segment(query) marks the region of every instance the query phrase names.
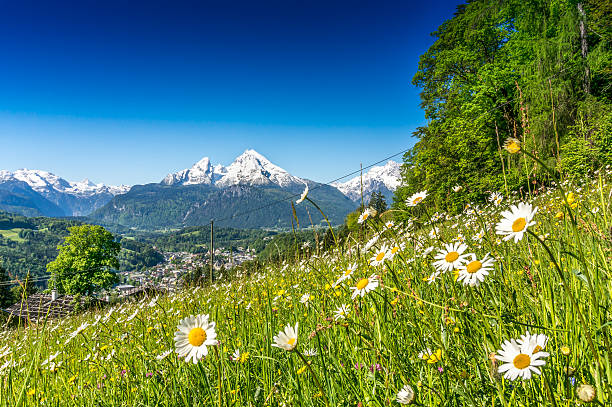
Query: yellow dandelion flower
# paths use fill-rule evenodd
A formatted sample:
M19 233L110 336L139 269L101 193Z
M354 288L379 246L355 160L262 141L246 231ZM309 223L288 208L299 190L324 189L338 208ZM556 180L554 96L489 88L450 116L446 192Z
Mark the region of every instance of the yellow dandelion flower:
M503 147L507 151L511 154L513 154L518 153L521 149L521 143L518 139L511 137L506 140Z

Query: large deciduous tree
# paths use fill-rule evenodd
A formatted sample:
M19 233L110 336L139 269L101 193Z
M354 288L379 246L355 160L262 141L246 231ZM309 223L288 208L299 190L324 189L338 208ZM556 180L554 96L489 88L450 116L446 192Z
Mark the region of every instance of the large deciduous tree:
M119 266L118 256L121 246L114 238L112 234L102 227L95 225L82 225L68 228L70 233L65 239L64 243L58 246L59 254L55 260L47 265L47 271L52 274L51 285L61 293L72 294L91 295L101 289L108 289L119 280L115 271Z

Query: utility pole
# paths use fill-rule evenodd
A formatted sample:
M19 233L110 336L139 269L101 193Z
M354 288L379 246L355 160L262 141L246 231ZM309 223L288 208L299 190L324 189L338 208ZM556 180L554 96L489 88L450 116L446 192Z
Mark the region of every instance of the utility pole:
M211 224L210 249L210 282L212 286L213 280L214 260L214 222L215 221L211 220Z

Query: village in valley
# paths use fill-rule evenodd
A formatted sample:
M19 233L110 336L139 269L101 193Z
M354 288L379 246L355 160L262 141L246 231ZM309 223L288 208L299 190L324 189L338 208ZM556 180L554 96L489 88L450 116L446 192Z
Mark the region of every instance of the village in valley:
M210 269L209 254L197 254L186 252L163 252L164 262L144 271L128 271L120 272L120 279L123 283L114 288L118 294L132 291L140 287L147 287L167 291L172 291L181 287L184 276L194 272L199 268L204 268L207 276ZM228 270L245 262L256 259L255 250L239 246L230 251L226 248L215 248L214 253L214 262L213 267L217 277L221 277L223 271Z

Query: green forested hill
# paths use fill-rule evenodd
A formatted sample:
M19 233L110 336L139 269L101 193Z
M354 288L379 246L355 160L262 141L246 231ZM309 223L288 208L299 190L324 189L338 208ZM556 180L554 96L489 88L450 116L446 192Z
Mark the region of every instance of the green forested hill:
M0 263L12 276L24 277L29 271L34 277L46 276L46 265L58 255L57 247L68 234L68 227L83 224L81 221L72 219L39 217L31 218L0 211ZM122 249L120 256L121 270L132 270L156 264L163 260L161 254L154 250L147 243L135 242L126 239L121 239Z
M612 3L604 0L572 1L568 0L534 1L511 0L500 2L474 0L461 5L453 18L444 22L433 35L436 41L422 57L412 83L422 89L421 102L428 124L414 132L419 141L405 157L403 186L395 196L400 204L408 194L426 189L438 208L456 210L471 202L483 201L489 191L529 190L549 181L542 166L514 156L502 158L500 152L506 139L512 137L519 139L527 151L532 151L549 166L570 177L582 175L612 162L612 31L611 27ZM460 193L453 193L452 188L457 185L463 187Z
M288 198L302 192L303 186L291 188L282 188L275 186L234 186L222 189L204 185L173 186L158 184L134 186L128 193L117 196L106 205L91 215L96 221L147 230L171 229L208 224L212 218L217 220L216 225L224 227L247 228L291 228L292 210ZM346 215L354 209L356 205L335 188L322 184L319 188L312 190L309 196L322 208L332 223L341 224ZM318 210L305 201L296 207L298 218L306 225L310 224L308 211L314 224L320 224L323 220ZM310 183L310 189L321 184ZM275 204L270 204L280 200L285 200Z
M160 232L135 232L132 234L135 241L139 241L155 247L162 251L175 252L180 252L203 253L207 252L210 242L210 225L189 227L176 231L168 232L164 233ZM265 242L264 238L273 237L278 233L259 229L215 228L215 247L234 248L241 246L246 247L262 246L259 242Z

